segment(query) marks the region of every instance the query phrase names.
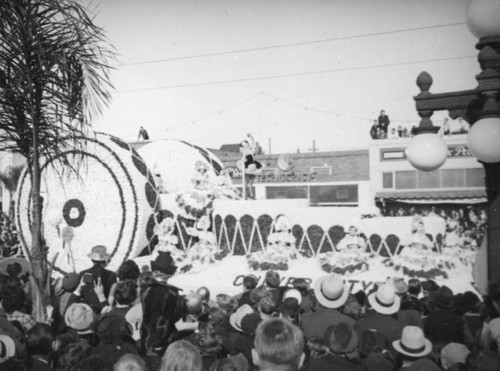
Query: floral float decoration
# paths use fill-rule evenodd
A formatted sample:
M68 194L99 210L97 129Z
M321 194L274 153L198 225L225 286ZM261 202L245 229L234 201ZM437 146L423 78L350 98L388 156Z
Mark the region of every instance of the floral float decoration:
M111 256L108 268L115 270L124 260L135 257L150 244L152 236L147 233L148 222L159 208L159 196L151 173L138 153L122 140L110 135L99 133L93 133L87 137L77 138L78 148L68 148L62 153L74 166L78 172L65 168L54 158L41 158L41 195L43 199L42 217L43 221L43 236L48 247L48 261L54 261L53 271L61 273L83 270L93 265L87 256L94 245L105 245ZM16 208L16 223L25 256L30 260L31 232L31 184L29 174L26 170L21 176L18 184Z
M296 246L296 240L291 232L292 226L288 218L284 214L279 214L276 218L274 224L274 232L269 235L267 241L267 245L264 250L250 253L246 256L249 267L254 270L288 270L288 264L290 259L297 259L298 253Z

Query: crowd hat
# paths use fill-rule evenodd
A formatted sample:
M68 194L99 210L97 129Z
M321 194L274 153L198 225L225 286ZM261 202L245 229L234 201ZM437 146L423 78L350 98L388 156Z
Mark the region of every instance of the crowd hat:
M177 268L172 257L171 256L170 252L159 251L159 254L155 260L151 262L151 268L154 272L158 272L162 273L166 275L172 275L176 272Z
M430 293L429 296L430 303L435 306L444 309L448 309L452 307L453 303L454 296L452 291L448 287L443 285L436 291Z
M358 343L358 338L357 334L352 325L345 322L341 322L336 325L330 325L326 330L324 336L324 342L327 347L335 354L348 354L353 352L357 349Z
M345 304L349 295L349 288L344 282L341 276L335 273L333 273L325 276L319 277L315 283L314 292L318 302L325 307L333 309L338 308Z
M446 370L455 364L460 363L465 364L466 359L470 352L468 348L464 344L456 343L452 342L447 344L441 351L440 357L441 361L442 367Z
M15 350L16 352L15 344L14 340L9 336L7 335L0 334L0 361L2 362L9 358L15 356Z
M244 304L237 309L235 313L231 314L229 319L231 326L242 333L242 329L241 324L242 320L247 314L251 314L254 313L254 312L251 306L247 304Z
M96 261L107 261L109 260L111 256L107 253L107 249L105 246L101 245L95 245L91 250L91 252L87 255L91 260Z
M298 304L300 304L302 300L302 296L300 292L296 289L289 289L284 293L283 300L285 300L289 298L294 298L297 300Z
M74 329L78 331L83 331L87 330L91 327L94 322L95 316L93 311L89 305L84 303L74 303L69 306L66 311L65 316L65 322L67 326Z
M401 339L397 340L392 343L394 348L400 353L412 357L422 357L430 353L432 349L432 343L427 339L425 337L422 329L416 326L407 326L403 328Z
M71 292L75 290L79 284L80 278L78 274L74 272L70 272L65 275L62 280L62 287L64 291Z
M393 286L388 284L383 284L379 286L377 291L373 293L368 296L368 300L372 308L376 311L381 314L390 315L395 313L399 310L401 301L400 297L396 295L395 290Z
M282 303L279 308L280 313L284 315L292 316L296 315L300 313L302 308L300 306L298 302L295 298L291 297L285 299Z

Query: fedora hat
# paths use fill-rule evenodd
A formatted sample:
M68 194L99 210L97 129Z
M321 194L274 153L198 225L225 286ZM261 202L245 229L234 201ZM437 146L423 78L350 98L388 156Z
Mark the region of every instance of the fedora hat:
M394 348L400 353L412 357L422 357L430 353L432 349L432 343L427 339L425 337L422 329L416 326L405 326L402 332L401 339L397 340L392 343Z
M101 245L97 245L92 248L90 253L87 255L91 260L98 261L107 261L109 260L111 256L107 254L107 250L105 246Z
M314 292L318 302L325 307L333 309L338 308L345 304L347 300L349 293L349 288L344 282L341 276L335 273L331 273L331 274L319 277L315 283Z
M381 314L390 315L396 313L400 308L400 304L401 300L399 296L396 295L393 285L387 284L383 284L379 286L377 291L373 293L368 296L368 300L372 308L376 311Z
M2 362L7 359L15 356L16 350L15 343L14 341L10 336L6 335L0 334L0 361L3 361Z
M433 305L443 309L447 309L452 307L453 303L454 296L452 290L446 286L443 285L437 290L429 294L429 303Z
M84 303L72 303L67 309L65 313L65 322L67 326L74 329L78 331L84 331L89 329L93 324L95 319L95 315L93 311L89 305Z
M230 315L229 321L232 327L237 330L241 332L243 331L241 325L242 320L246 315L254 313L254 312L251 306L247 304L240 306L234 313Z
M290 298L294 298L297 300L298 304L300 304L302 300L302 296L300 292L296 289L289 289L284 293L283 300Z

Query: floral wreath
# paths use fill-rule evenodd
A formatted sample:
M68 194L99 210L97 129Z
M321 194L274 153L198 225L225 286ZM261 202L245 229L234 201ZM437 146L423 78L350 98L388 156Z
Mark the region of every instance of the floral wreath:
M85 207L81 201L77 199L69 199L63 207L63 217L66 222L68 226L74 227L78 227L82 225L85 219L86 213ZM73 211L75 208L78 212L78 216L75 217Z

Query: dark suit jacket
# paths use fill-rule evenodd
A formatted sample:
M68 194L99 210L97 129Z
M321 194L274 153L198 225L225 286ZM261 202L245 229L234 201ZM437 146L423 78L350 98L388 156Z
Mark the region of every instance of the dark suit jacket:
M335 309L322 308L315 312L305 313L302 317L302 325L301 325L305 338L308 339L312 337L323 337L324 334L327 327L334 324L338 324L341 322L346 322L350 324L354 327L356 325L356 321L352 318L340 313L339 311Z
M111 271L106 269L102 264L94 263L93 267L83 271L80 274L80 280L85 273L92 273L95 283L100 277L104 290L104 294L106 298L108 298L112 285L117 282L117 277L115 273ZM93 289L93 285L89 284L83 286L81 293L81 301L88 304L97 313L99 313L103 306L99 301L99 300Z
M403 326L401 322L389 315L385 315L373 312L368 314L365 318L359 320L357 324L357 330L359 339L362 339L364 333L368 330L375 330L380 333L385 337L389 344L392 344L393 341L400 339L402 332Z

